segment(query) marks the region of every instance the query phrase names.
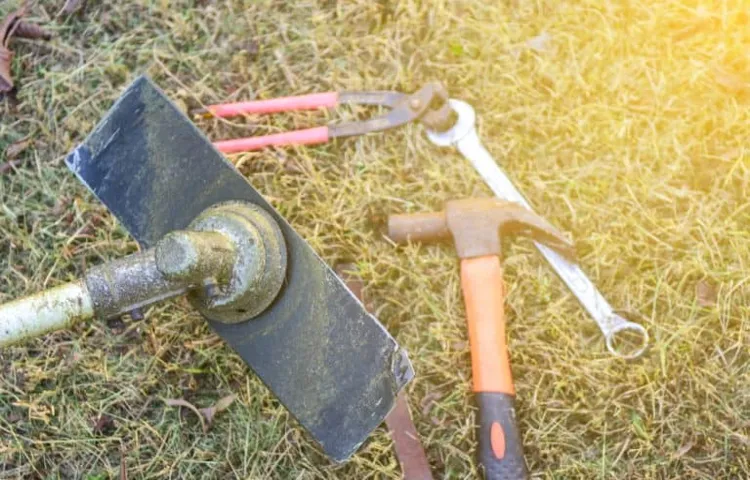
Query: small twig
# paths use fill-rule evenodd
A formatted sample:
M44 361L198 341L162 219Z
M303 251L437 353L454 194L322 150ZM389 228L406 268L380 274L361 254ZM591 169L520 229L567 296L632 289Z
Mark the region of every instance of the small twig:
M0 165L0 175L4 175L10 172L14 169L21 165L24 161L19 159L20 160L13 160Z
M65 14L72 14L78 11L80 15L85 12L87 5L87 0L66 0L66 1L62 8L58 14L58 16Z
M208 427L205 421L204 416L197 407L183 399L165 399L164 401L168 406L175 407L185 407L191 410L197 415L199 420L201 424L202 430L204 434L208 432Z
M297 84L296 79L294 75L289 67L287 63L283 52L279 49L274 50L274 55L284 75L286 80L290 87L296 90Z
M121 445L120 452L120 480L127 480L127 471L125 450L124 445Z

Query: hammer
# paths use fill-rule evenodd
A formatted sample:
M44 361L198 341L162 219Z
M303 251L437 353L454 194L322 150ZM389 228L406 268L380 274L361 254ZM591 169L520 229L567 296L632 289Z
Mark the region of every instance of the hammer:
M512 379L508 351L505 339L504 290L500 258L502 251L502 237L508 234L523 235L545 244L564 255L573 256L573 246L565 237L547 222L523 206L493 198L455 200L447 202L444 211L409 215L390 215L388 221L388 235L395 242L432 242L453 239L461 264L461 281L466 310L472 361L473 388L478 406L477 435L479 446L479 463L487 480L506 479L525 479L528 475L514 409L515 390Z

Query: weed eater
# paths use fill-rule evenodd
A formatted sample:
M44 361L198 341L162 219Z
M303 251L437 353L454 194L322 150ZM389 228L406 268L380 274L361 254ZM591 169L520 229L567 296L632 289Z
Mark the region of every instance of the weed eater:
M144 250L90 269L82 279L0 306L0 346L4 346L85 320L111 318L177 296L186 295L193 307L204 316L213 330L229 344L335 462L347 459L385 418L402 389L414 374L405 352L274 208L230 165L195 126L145 77L135 80L83 144L69 155L65 162L94 195L106 205Z

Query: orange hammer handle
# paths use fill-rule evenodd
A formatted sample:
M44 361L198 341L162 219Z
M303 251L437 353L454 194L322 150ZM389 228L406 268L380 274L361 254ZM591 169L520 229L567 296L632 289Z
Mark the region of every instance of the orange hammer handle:
M514 407L515 391L512 379L508 350L505 339L504 291L500 260L498 255L461 259L461 280L466 309L472 362L473 386L479 410L477 418L477 435L479 446L479 460L486 480L505 479L526 479L527 475L522 443L517 425Z
M505 338L504 291L502 267L498 255L461 259L461 282L466 308L468 328L472 359L473 385L474 392L498 392L514 395L515 391L512 378L508 351Z

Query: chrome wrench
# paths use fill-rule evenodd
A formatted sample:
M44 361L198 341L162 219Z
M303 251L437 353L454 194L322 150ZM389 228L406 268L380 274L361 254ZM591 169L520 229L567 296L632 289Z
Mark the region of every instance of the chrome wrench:
M537 248L585 309L595 321L605 337L607 349L615 356L629 359L639 357L647 348L649 341L648 331L641 325L619 316L582 270L579 265L572 263L545 245L535 242ZM497 164L492 156L482 144L476 131L476 114L472 106L464 102L450 99L450 105L457 115L457 121L451 129L445 132L427 131L427 135L434 145L443 147L454 146L474 167L493 192L500 198L518 203L530 209L530 205L506 174ZM625 333L640 339L632 350L624 351L615 344L616 335Z

